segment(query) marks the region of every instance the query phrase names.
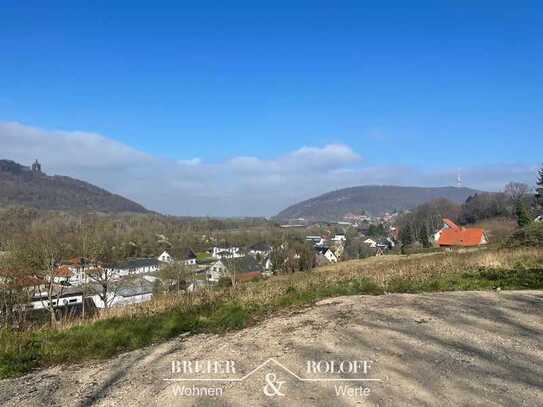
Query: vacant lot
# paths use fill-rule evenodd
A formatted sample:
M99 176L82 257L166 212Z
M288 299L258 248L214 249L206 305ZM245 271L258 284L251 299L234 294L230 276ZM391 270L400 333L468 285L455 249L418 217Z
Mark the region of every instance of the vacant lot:
M543 250L539 248L501 250L491 249L460 253L440 253L406 256L389 256L342 263L312 271L279 276L266 280L217 290L203 290L193 295L165 296L144 304L112 310L102 313L94 320L48 329L19 332L0 330L0 377L11 377L26 373L35 368L111 358L123 352L134 350L173 338L184 333L223 333L252 326L280 312L292 311L327 298L349 295L382 295L388 293L413 293L447 291L543 289Z
M461 292L418 294L396 294L381 296L352 296L324 300L311 307L273 317L259 325L224 335L204 334L175 339L163 344L124 354L108 361L82 366L55 367L18 378L0 382L0 404L10 406L71 405L136 406L268 406L272 405L348 406L352 405L387 406L423 405L538 406L543 398L543 291L511 291L507 292ZM174 395L174 390L183 384L163 381L172 377L171 362L175 360L233 360L241 376L268 359L273 358L301 377L307 377L306 360L373 360L374 364L367 377L376 378L383 381L364 383L370 390L369 396L336 396L335 382L302 382L272 362L241 382L192 382L186 386L211 386L223 388L221 397L195 397ZM263 391L268 373L274 373L284 396L268 397ZM339 374L332 377L351 377Z

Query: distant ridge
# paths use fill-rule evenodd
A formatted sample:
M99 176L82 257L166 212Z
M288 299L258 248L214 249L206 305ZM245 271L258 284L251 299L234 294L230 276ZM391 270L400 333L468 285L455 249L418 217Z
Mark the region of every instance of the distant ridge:
M130 200L102 189L89 183L65 176L49 176L42 172L40 164L36 161L30 168L9 160L0 160L0 207L23 206L47 210L71 210L76 211L81 210L114 213L127 212L145 213L150 212L142 206Z
M359 213L363 210L368 213L376 216L396 210L407 210L429 201L440 198L445 198L456 203L463 203L468 197L482 191L461 187L429 187L379 186L361 186L342 189L326 193L317 197L292 205L279 213L275 218L282 220L303 218L309 220L340 220L348 213Z

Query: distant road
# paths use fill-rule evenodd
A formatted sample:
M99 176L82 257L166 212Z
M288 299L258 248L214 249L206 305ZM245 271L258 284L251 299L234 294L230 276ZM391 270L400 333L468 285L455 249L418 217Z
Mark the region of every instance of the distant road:
M303 310L273 317L257 326L225 335L197 335L173 340L163 344L125 354L108 361L83 366L55 367L18 378L0 382L0 406L87 406L301 406L497 406L538 406L543 400L543 291L513 291L508 292L461 292L408 295L396 294L376 297L360 296L333 298ZM193 361L198 360L233 361L237 374L187 376L171 372L172 361ZM315 374L307 371L308 361L337 361L372 361L366 374L327 373ZM184 385L185 389L202 388L220 388L224 394L216 398L180 396ZM235 379L231 381L164 381L194 377ZM336 395L336 388L348 394L348 389L369 388L369 394ZM378 381L350 382L329 379L377 379Z

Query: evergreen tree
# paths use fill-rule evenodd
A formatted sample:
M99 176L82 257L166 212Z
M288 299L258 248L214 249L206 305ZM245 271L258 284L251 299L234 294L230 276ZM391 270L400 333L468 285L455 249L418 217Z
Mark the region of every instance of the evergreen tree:
M428 229L426 224L424 224L421 230L420 235L420 241L424 248L428 248L431 247L430 239L429 236Z
M536 196L537 202L542 209L543 207L543 167L539 170L538 175L537 185L536 192Z
M400 230L400 236L399 236L401 241L402 247L403 248L410 245L414 242L413 234L413 230L411 225L408 221Z
M519 226L522 227L526 226L532 222L532 219L530 213L526 204L524 201L519 201L516 205L516 209L515 209L517 220Z

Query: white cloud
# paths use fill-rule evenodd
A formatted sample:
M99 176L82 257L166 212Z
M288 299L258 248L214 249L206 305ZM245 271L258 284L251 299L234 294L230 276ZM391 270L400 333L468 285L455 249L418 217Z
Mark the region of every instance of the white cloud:
M18 123L0 123L0 145L3 151L7 152L12 157L27 161L42 156L45 152L50 168L77 168L116 169L125 167L135 160L146 162L153 160L151 156L118 142L95 133L54 131L48 131L23 125Z
M386 184L435 186L455 184L457 170L424 171L410 166L364 166L359 154L346 145L332 144L321 147L307 146L274 158L262 158L247 156L235 157L220 164L209 164L199 158L181 158L176 161L150 155L98 134L81 132L49 131L14 123L0 123L0 157L29 165L36 157L42 162L44 170L50 174L62 174L82 179L135 200L152 210L179 215L241 216L273 215L288 205L333 189L364 184ZM498 191L508 181L513 180L534 183L535 166L519 164L504 164L463 169L466 186Z
M200 158L192 158L194 159L182 160L178 160L178 163L181 165L194 166L201 164L202 162Z
M295 151L288 156L287 160L301 162L315 162L320 164L318 165L335 166L339 166L348 163L354 162L359 160L360 156L353 151L349 146L338 144L330 144L322 148L312 147L303 147Z

